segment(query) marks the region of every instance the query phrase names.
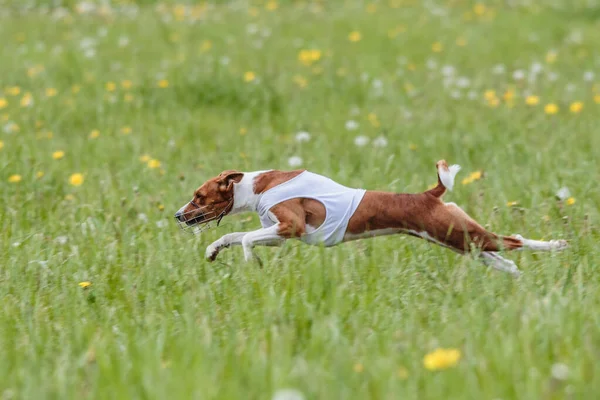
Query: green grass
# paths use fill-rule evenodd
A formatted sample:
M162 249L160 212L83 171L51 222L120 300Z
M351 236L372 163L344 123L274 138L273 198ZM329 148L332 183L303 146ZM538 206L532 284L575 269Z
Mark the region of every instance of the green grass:
M270 399L278 389L292 387L308 398L477 399L595 398L600 389L600 281L596 270L598 262L600 111L597 29L599 9L593 2L553 1L528 7L488 1L484 9L469 1L422 2L405 0L373 2L279 2L271 12L263 2L216 3L178 15L180 8L168 1L162 10L146 0L131 14L115 1L110 12L76 13L75 2L65 2L68 16L54 19L50 2L4 2L0 19L0 200L0 395L4 398L220 398ZM353 187L418 193L435 181L435 162L443 158L463 166L456 189L445 196L495 232L539 239L566 238L572 246L561 254L509 253L525 274L518 280L484 267L477 261L409 237L384 237L323 249L290 242L280 249L256 248L265 265L244 264L241 248L226 249L213 265L203 260L205 246L227 232L257 229L257 216L227 217L219 228L196 238L179 232L171 216L202 182L224 170L288 169L289 157L300 156L304 167ZM439 347L460 349L461 361L453 368L432 372L423 367L423 356ZM298 58L301 49L320 49L321 57L308 67ZM570 206L555 199L556 190L567 185L576 201ZM558 363L567 364L570 374L564 382L552 378L551 368ZM484 178L463 186L460 180L481 169ZM297 144L295 134L303 129L311 133L311 141ZM73 173L85 174L81 187L68 184ZM153 169L139 159L146 154L161 163ZM371 142L362 148L353 144L357 135L367 136ZM528 79L534 62L542 66L536 80ZM558 114L545 115L545 104L559 105ZM376 147L371 143L384 134L388 146ZM537 106L526 105L527 95L540 96ZM571 103L583 102L581 113L569 112ZM455 88L459 77L468 78L468 88ZM355 131L345 129L348 119L360 124ZM347 39L354 30L362 35L356 43ZM447 87L444 82L451 65L455 71ZM64 158L54 161L52 152L64 150ZM512 78L515 70L526 72L523 80ZM243 80L247 71L255 73L253 82ZM583 79L586 70L596 73L591 81ZM85 280L93 284L85 290L77 285ZM21 182L8 182L17 173Z

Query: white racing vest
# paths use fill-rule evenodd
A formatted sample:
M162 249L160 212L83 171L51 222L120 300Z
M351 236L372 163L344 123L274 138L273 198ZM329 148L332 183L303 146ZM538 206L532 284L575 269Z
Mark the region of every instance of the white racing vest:
M300 237L301 241L313 245L322 244L328 247L336 245L342 241L349 221L356 210L367 190L348 188L326 177L305 171L295 177L266 191L260 195L257 206L257 210L262 226L266 228L273 226L278 222L268 213L272 207L284 201L296 198L307 198L317 200L325 207L326 217L323 223L316 229Z

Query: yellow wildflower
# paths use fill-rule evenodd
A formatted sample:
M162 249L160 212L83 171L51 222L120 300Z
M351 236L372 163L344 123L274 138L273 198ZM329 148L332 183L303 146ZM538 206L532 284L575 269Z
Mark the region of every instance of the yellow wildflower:
M129 102L133 101L134 96L129 93L126 93L123 98L125 102Z
M477 171L473 172L467 177L462 180L462 184L465 185L469 184L473 182L482 178L483 177L483 173L480 171Z
M546 54L546 62L550 64L554 63L556 61L557 57L557 52L553 51L551 51Z
M4 142L0 140L0 149L1 151L4 147Z
M570 206L571 205L575 204L576 201L574 197L570 197L566 200L566 204Z
M204 40L201 45L200 47L200 51L202 52L206 52L210 50L212 47L212 42L209 40Z
M53 88L47 88L45 91L46 96L48 97L52 97L56 96L58 92L57 89Z
M596 94L594 97L594 102L598 104L600 104L600 94Z
M28 76L32 78L44 70L44 67L40 65L36 65L38 66L33 66L35 67L28 68L27 72Z
M70 194L67 194L64 199L67 201L71 201L75 200L75 199L74 195Z
M488 100L488 105L494 108L498 106L500 104L500 100L496 97L495 97Z
M20 101L21 108L22 107L27 107L32 105L33 103L33 99L31 93L27 92L26 91Z
M75 173L71 175L69 179L69 183L73 186L79 186L83 184L84 180L84 175L80 173Z
M151 157L149 155L145 154L146 155L143 155L139 158L141 162L146 163L151 160Z
M436 53L438 53L442 51L443 49L443 45L439 42L434 42L432 46L432 51Z
M4 98L0 97L0 109L6 108L8 105L8 101Z
M489 101L495 98L496 98L496 93L494 90L490 89L484 92L484 98Z
M412 143L410 143L409 146L409 150L414 151L418 150L417 149L417 145Z
M293 79L294 83L299 87L301 88L305 88L306 87L308 83L307 79L303 77L300 75L295 75Z
M161 88L166 88L170 85L169 84L168 80L164 79L158 81L158 87Z
M486 11L486 6L482 3L476 3L473 8L473 12L477 15L483 15Z
M71 88L71 92L74 94L78 93L81 89L81 86L79 85L73 85Z
M408 378L409 374L408 370L404 367L402 366L398 368L397 374L400 379L404 380Z
M374 113L369 113L368 115L368 119L372 126L377 128L378 127L380 126L380 123L376 114Z
M256 78L256 77L255 73L251 71L247 71L246 73L245 71L243 78L245 82L251 82L255 80Z
M377 5L373 3L371 3L367 5L366 10L369 13L375 13L377 9Z
M159 204L158 207L159 211L164 211L165 207L163 204Z
M78 284L81 288L85 289L91 286L92 284L91 282L87 281L82 281L84 282L79 282Z
M131 80L125 80L121 81L121 87L124 89L130 89L133 85L133 84Z
M582 110L584 105L582 102L578 101L577 102L573 102L570 106L570 112L573 113L580 113Z
M274 11L278 8L278 4L277 1L273 0L271 0L267 2L265 8L270 11Z
M456 366L461 357L461 352L457 349L447 349L439 348L425 356L423 361L424 367L431 371L432 371L445 369Z
M152 169L159 168L161 165L160 161L159 161L155 159L151 159L147 161L147 166Z
M362 36L360 32L356 31L352 31L349 35L348 37L349 41L353 42L357 42L361 40L362 38Z
M466 46L468 42L467 41L464 37L460 37L456 39L456 45L462 47Z
M116 90L116 84L113 82L110 81L106 83L105 87L107 91L112 92Z
M15 174L10 176L9 175L8 182L11 183L17 183L21 181L22 179L21 175Z
M65 154L65 152L61 150L59 150L52 153L52 158L55 160L59 160L63 158Z
M245 127L241 127L239 131L240 135L242 135L242 136L247 134L247 129Z
M44 172L42 171L37 171L36 174L36 178L39 179L43 177L44 176Z
M503 99L507 102L511 102L509 101L513 100L515 94L514 91L515 90L509 89L503 94Z
M474 180L478 180L482 178L483 175L481 171L475 171L469 175L470 178Z
M362 373L364 369L364 366L360 363L356 363L355 365L354 363L353 370L357 373Z
M20 87L16 86L14 86L6 89L6 93L12 96L16 96L20 94L21 91Z
M322 51L315 49L304 49L306 50L301 50L298 55L298 60L301 61L304 65L309 66L320 59L322 55Z
M544 112L549 115L553 115L559 112L559 108L556 104L552 103L548 103L544 108Z
M95 139L99 137L100 135L100 131L95 129L90 132L89 137L91 139Z
M121 128L121 132L123 135L127 135L131 133L132 131L131 127L127 126L125 126Z
M527 105L532 106L538 105L540 100L538 96L532 95L528 96L527 96L525 101Z
M519 204L517 201L509 201L508 203L507 201L507 206L509 207L513 207Z

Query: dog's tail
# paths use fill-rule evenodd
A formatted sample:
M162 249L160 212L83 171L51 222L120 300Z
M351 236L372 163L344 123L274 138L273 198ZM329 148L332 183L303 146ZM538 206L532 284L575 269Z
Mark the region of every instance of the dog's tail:
M434 196L440 198L446 191L446 189L452 191L454 184L455 177L461 168L459 165L455 165L449 166L445 160L439 160L436 164L438 175L438 182L437 186L427 192Z

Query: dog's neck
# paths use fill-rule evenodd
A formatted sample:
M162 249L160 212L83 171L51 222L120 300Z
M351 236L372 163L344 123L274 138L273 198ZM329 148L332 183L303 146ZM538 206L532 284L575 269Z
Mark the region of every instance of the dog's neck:
M256 212L260 195L254 192L254 179L259 175L268 171L256 171L254 172L250 172L244 173L242 180L238 183L234 183L233 189L234 191L234 203L229 215L251 211Z

